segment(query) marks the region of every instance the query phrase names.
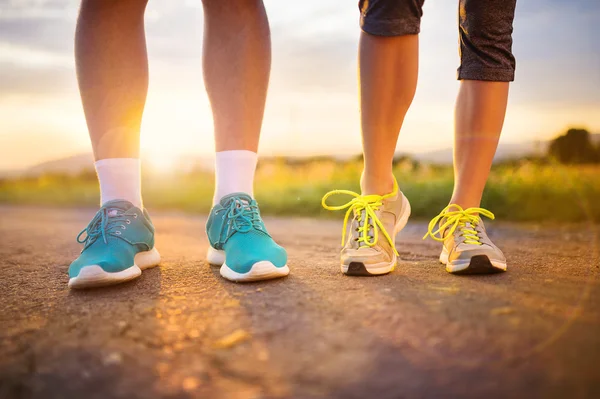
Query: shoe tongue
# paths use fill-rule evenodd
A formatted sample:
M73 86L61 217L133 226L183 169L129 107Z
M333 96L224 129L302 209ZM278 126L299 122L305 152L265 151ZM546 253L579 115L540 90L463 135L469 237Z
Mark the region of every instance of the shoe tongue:
M121 212L125 212L132 208L136 208L133 204L128 201L122 200L113 200L103 204L102 208L108 209L107 216L112 217L117 216Z
M358 215L362 219L358 222L358 226L361 227L365 225L368 217L366 213L366 211L361 211Z
M361 228L366 224L367 215L365 210L364 212L364 210L356 214L361 216L361 221L356 223L360 229ZM370 239L374 239L374 229L378 227L375 226L369 226L367 233ZM359 248L364 247L368 247L367 243L361 242L359 244ZM362 232L358 234L362 234Z
M477 227L478 224L482 223L482 222L481 218L478 218L478 219L475 223L470 221L468 221L464 224L469 228L473 228Z
M235 193L229 194L221 198L219 202L221 206L225 207L229 202L236 199L242 201L245 205L249 205L252 201L252 197L245 193L240 193Z

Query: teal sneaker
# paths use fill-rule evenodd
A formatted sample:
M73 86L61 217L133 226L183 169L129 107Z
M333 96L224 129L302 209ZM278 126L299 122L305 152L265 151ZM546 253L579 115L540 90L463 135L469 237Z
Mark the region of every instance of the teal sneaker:
M255 200L245 193L235 193L223 197L220 202L213 207L206 225L206 230L210 245L207 256L208 262L215 265L221 265L220 274L225 278L232 281L241 282L271 279L286 276L290 273L287 264L287 253L281 246L277 245L268 233L260 216L258 205Z
M131 280L141 275L141 270L155 266L160 262L160 256L154 245L154 227L147 212L139 209L126 200L115 200L106 203L98 212L86 228L81 231L77 237L78 242L84 244L81 254L69 267L69 288L89 288L116 284ZM85 233L85 238L81 238Z

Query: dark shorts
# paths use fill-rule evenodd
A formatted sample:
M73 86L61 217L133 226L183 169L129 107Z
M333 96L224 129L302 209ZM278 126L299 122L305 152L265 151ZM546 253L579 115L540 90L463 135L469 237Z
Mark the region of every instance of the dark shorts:
M515 59L512 53L512 39L513 23L516 0L459 0L459 47L461 63L458 69L458 80L514 81ZM418 34L420 30L420 25L424 0L359 0L359 6L361 13L360 25L363 31L372 35L387 36L396 36Z

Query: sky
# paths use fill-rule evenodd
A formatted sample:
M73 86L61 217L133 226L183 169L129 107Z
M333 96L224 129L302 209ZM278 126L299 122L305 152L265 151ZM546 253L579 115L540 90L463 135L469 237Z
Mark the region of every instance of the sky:
M271 80L259 153L267 155L359 154L360 140L356 59L359 34L357 0L304 0L300 2L264 0L271 24L273 52ZM72 0L0 0L0 170L22 169L41 162L91 151L74 71L73 40L78 4ZM518 0L514 25L513 50L517 60L516 80L512 85L502 141L506 143L550 139L571 126L581 126L600 133L600 0ZM150 86L142 130L142 150L145 155L169 161L184 155L208 156L214 148L210 109L202 81L201 63L203 18L200 0L150 0L146 14L146 28L150 67ZM456 77L458 59L457 3L449 0L426 0L421 28L419 80L416 97L404 123L397 148L400 152L421 152L451 147L453 132L453 107L458 88Z

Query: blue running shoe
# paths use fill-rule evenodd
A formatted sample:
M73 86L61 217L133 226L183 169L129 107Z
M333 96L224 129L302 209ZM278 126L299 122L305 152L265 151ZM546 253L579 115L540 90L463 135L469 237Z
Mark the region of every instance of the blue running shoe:
M223 197L220 202L213 207L207 222L206 230L210 245L207 256L209 263L216 265L221 265L220 274L225 278L232 281L241 282L271 279L286 276L290 273L287 264L287 253L281 246L277 245L268 233L260 216L258 206L255 200L245 193L235 193Z
M136 207L126 200L116 200L105 203L86 228L79 233L77 241L85 245L80 255L69 267L69 288L89 288L116 284L131 280L141 275L141 270L155 266L160 262L160 256L154 245L154 227L147 212Z

